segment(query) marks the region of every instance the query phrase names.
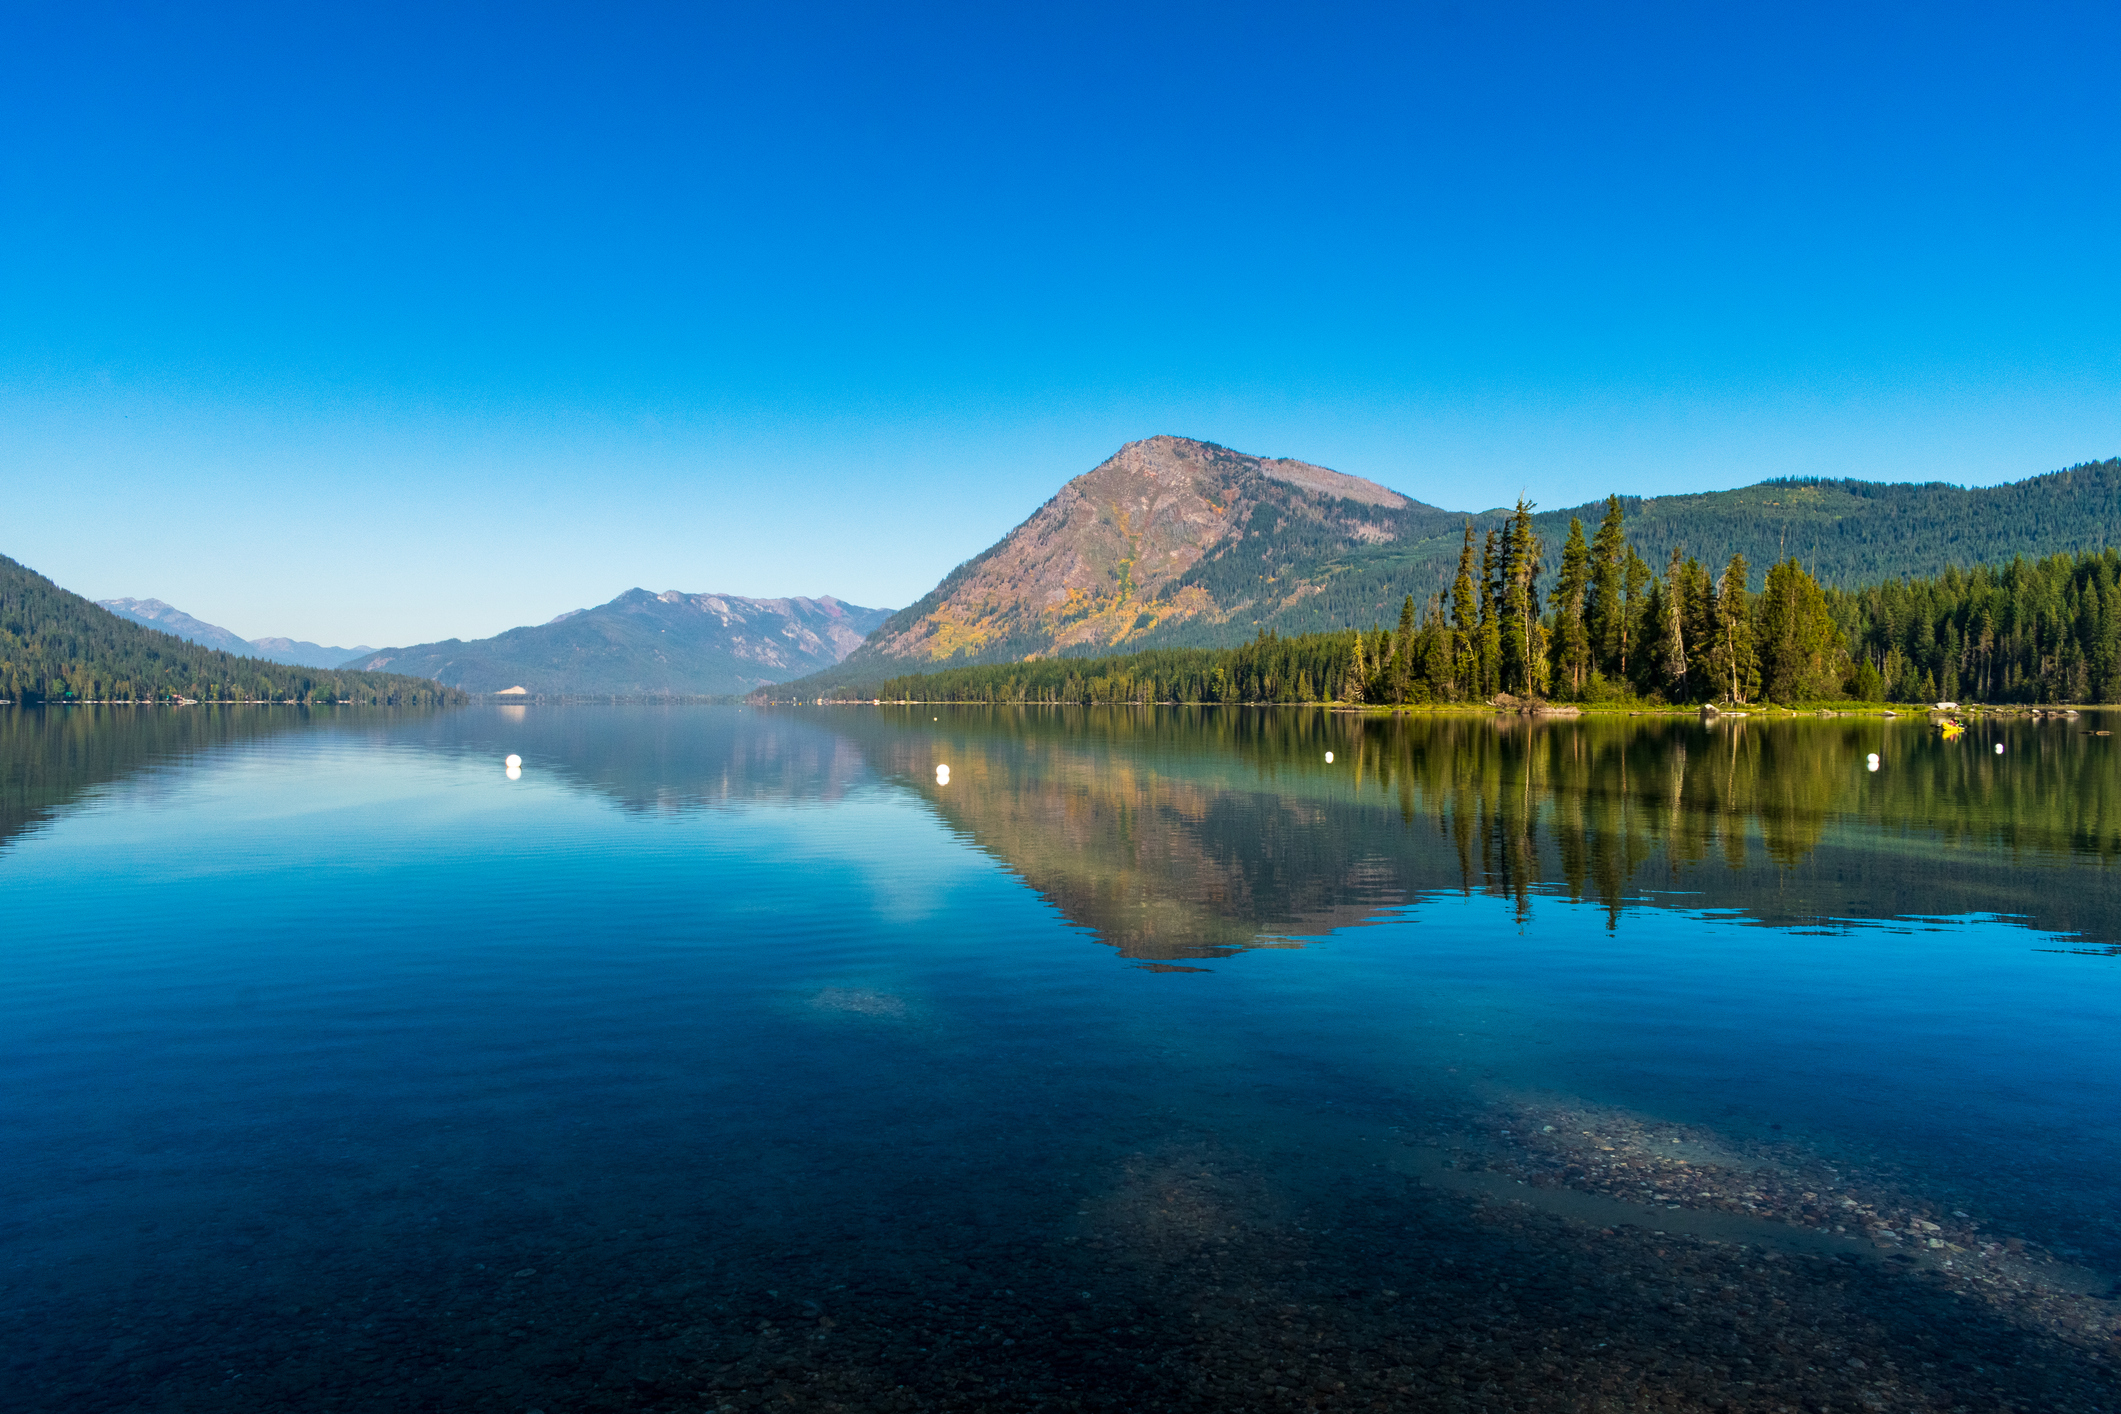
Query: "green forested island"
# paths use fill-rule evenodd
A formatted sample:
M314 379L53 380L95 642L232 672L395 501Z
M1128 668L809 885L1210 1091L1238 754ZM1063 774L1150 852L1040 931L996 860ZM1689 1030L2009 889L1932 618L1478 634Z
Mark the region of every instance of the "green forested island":
M428 705L466 700L464 695L425 679L378 672L325 671L233 655L131 623L6 557L0 555L0 700L21 704L79 701L165 702L170 701L349 702L395 705Z
M1557 556L1537 533L1542 521L1523 504L1483 535L1467 520L1451 585L1423 606L1407 595L1395 626L1283 636L1268 631L1235 648L1163 648L1104 658L1057 657L775 690L775 697L968 702L1322 702L1411 705L1490 701L1501 695L1546 702L1663 704L1858 701L2121 702L2121 550L2106 548L1848 588L1825 587L1794 555L1771 566L1759 583L1742 553L1712 567L1674 548L1659 571L1632 543L1623 500L1610 497L1594 535L1572 516Z

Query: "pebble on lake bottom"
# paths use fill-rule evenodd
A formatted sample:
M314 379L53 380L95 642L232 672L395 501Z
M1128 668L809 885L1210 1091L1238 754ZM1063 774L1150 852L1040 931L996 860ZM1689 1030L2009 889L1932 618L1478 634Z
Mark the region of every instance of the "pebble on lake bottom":
M479 1408L566 1410L1264 1410L2003 1409L2079 1414L2116 1408L2110 1301L2039 1285L2049 1258L2024 1245L1984 1244L1972 1220L1901 1193L1848 1186L1835 1191L1906 1236L1953 1247L1954 1270L1893 1255L1790 1254L1630 1226L1595 1228L1514 1198L1427 1185L1394 1167L1392 1156L1425 1148L1520 1192L1649 1189L1689 1210L1828 1217L1803 1154L1755 1155L1728 1137L1584 1107L1515 1100L1454 1115L1353 1118L1304 1138L1306 1181L1292 1183L1289 1157L1179 1126L1083 1178L1079 1198L1044 1212L958 1207L1000 1195L938 1195L931 1215L909 1214L881 1182L876 1208L750 1232L672 1200L654 1228L611 1231L564 1222L511 1239L525 1264L487 1253L379 1282L361 1253L281 1278L304 1299L266 1309L231 1287L149 1294L99 1331L107 1353L87 1360L56 1325L14 1355L37 1410Z

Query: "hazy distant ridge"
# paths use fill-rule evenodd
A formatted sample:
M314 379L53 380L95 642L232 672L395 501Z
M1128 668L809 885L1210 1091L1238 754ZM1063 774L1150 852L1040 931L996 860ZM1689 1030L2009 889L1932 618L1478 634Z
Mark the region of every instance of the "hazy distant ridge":
M290 665L329 668L341 666L350 658L375 651L366 645L339 648L279 636L245 640L229 630L198 619L158 599L119 598L96 601L100 606L127 620L205 646L246 657L259 658Z
M831 597L768 599L634 589L603 605L480 640L456 640L376 650L346 664L349 668L419 674L477 694L519 687L539 696L734 696L834 666L890 615L890 611L845 604Z

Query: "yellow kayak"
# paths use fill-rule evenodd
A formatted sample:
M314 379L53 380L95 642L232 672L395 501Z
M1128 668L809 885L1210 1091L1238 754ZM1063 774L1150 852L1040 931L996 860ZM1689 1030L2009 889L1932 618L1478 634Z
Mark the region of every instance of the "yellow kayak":
M1944 740L1953 740L1963 735L1964 727L1960 722L1952 719L1946 719L1940 724Z

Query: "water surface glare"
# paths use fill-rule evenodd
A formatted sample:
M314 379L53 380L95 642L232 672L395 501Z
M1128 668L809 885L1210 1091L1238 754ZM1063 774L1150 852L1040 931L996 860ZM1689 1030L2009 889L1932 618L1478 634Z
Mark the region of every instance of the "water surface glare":
M0 709L0 1382L22 1410L1712 1408L2113 1409L2121 1264L2121 749L2069 719L1982 724L1951 744L1919 721L1357 719L1320 712L527 706L423 713L273 709Z

